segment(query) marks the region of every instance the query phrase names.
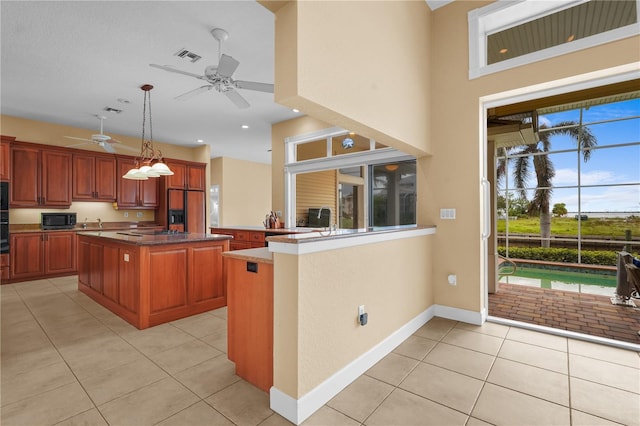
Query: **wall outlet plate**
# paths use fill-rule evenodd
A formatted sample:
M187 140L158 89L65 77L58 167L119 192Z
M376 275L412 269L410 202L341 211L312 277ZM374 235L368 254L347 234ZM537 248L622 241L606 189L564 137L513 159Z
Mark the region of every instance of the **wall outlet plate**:
M143 217L143 213L141 212L137 212L136 215L136 217L140 218Z
M123 214L125 218L128 218L129 214L128 212L124 212Z

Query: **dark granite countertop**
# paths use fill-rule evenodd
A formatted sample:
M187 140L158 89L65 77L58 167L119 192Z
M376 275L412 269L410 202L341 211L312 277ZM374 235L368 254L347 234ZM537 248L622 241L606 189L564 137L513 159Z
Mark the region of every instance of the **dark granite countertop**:
M232 239L230 235L195 233L185 233L157 234L156 231L125 230L123 231L109 231L87 232L79 232L77 235L103 238L121 242L139 245L157 245L178 244L195 242L216 241L220 241Z

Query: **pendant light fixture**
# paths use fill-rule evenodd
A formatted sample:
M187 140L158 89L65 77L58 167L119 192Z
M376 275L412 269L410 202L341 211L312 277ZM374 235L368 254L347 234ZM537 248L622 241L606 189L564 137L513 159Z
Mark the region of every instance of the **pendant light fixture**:
M144 92L141 150L140 155L136 160L136 164L135 168L130 169L126 174L122 176L124 179L139 180L146 180L150 177L158 177L162 175L172 175L174 174L162 160L162 154L160 150L156 150L153 145L151 113L151 105L150 92L153 88L151 84L146 84L140 87ZM149 134L149 139L145 141L145 133L147 117L147 108L148 110Z

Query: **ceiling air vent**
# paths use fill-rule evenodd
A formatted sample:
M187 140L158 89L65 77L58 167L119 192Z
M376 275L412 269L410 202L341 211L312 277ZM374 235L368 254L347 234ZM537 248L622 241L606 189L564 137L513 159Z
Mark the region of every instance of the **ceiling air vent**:
M174 55L185 59L191 60L189 61L193 63L201 59L201 56L189 51L185 49L181 49Z
M107 106L107 107L104 108L105 111L114 113L119 114L123 111L120 109L118 109Z

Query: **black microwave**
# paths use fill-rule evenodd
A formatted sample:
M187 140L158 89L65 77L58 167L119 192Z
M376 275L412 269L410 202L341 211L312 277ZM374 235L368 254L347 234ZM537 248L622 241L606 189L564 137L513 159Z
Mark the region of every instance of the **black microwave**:
M49 229L70 229L74 228L77 222L76 213L41 213L41 228L46 230Z

